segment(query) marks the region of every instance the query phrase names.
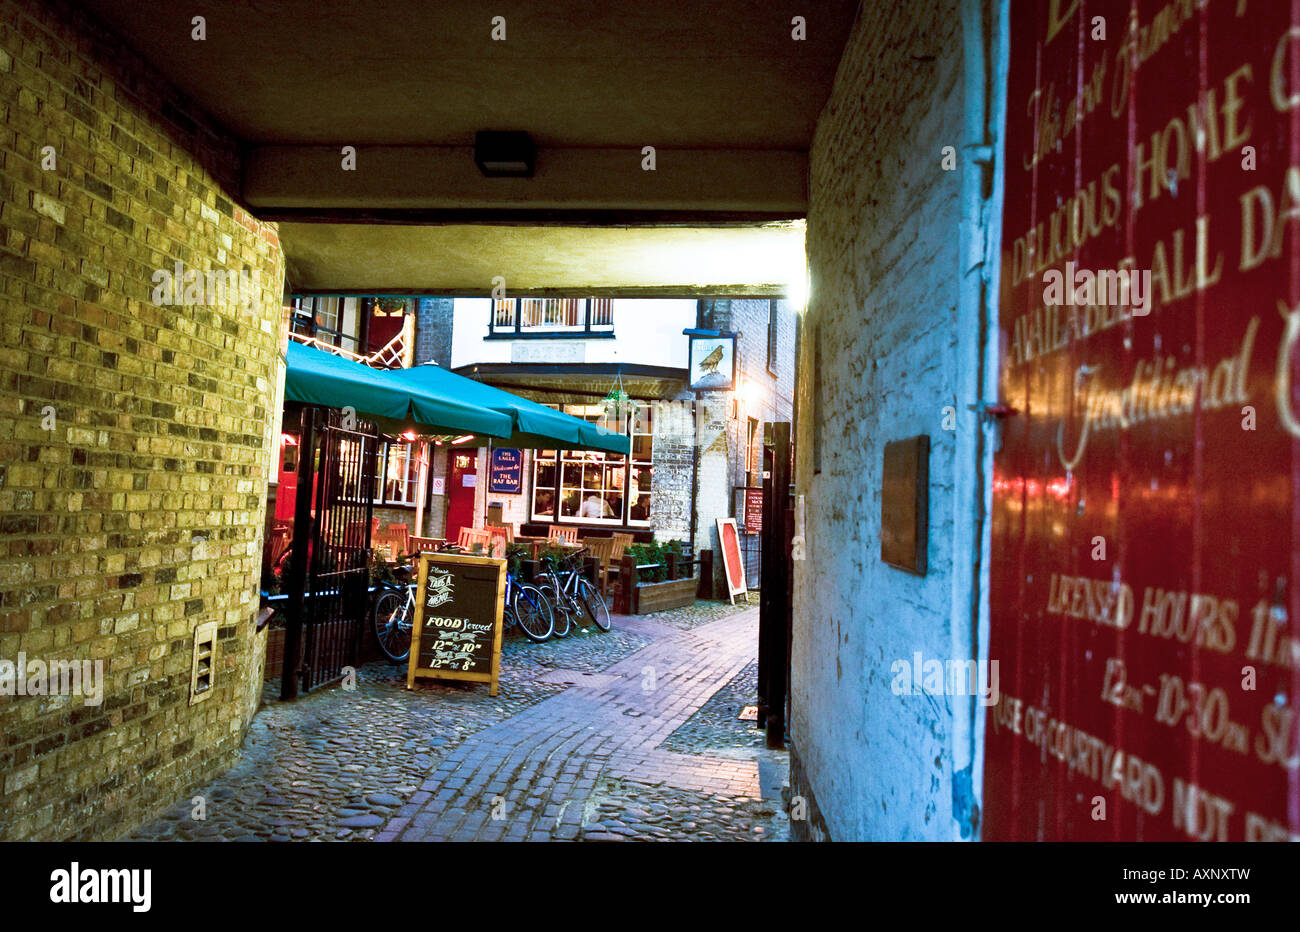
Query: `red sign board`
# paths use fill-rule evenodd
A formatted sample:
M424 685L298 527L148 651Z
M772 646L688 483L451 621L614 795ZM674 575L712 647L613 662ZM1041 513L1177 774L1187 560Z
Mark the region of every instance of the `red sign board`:
M1300 331L1300 17L1293 4L1218 0L1012 0L1000 306L1002 400L1019 412L1005 419L995 467L989 660L998 664L998 699L986 715L985 840L1231 840L1280 839L1300 835L1300 640L1297 636L1300 508L1300 372L1294 347Z
M751 534L760 534L762 529L763 493L762 488L744 488L744 511L743 515L745 532Z
M747 588L745 572L735 519L730 518L716 519L722 557L729 594L729 600L734 604L735 595L746 593Z

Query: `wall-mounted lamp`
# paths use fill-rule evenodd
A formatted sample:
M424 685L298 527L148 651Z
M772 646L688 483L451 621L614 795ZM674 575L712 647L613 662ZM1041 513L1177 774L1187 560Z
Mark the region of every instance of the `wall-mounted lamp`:
M535 163L535 146L528 133L521 131L480 131L475 134L474 160L480 171L486 177L518 177L529 178L533 176Z

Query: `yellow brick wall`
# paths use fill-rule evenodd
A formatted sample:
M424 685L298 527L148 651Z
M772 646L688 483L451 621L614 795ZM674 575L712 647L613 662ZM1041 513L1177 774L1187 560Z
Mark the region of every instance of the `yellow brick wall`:
M113 839L145 821L232 762L259 695L265 638L253 634L271 423L276 414L277 348L285 267L274 226L259 224L235 203L239 166L237 144L71 4L0 0L0 660L103 660L105 683L102 705L86 705L80 696L0 696L0 839ZM193 270L244 270L257 277L253 301L171 306L154 303L154 270L173 270L177 259ZM212 620L219 625L216 686L210 699L190 705L190 672L195 626Z

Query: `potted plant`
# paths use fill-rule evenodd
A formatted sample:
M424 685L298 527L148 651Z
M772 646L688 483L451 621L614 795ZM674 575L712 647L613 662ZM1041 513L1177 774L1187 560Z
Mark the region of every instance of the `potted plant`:
M682 578L670 579L667 566L669 553L680 559L684 554L684 542L677 540L664 543L653 541L648 544L633 544L626 550L638 567L646 567L638 570L638 582L632 603L634 613L641 614L662 611L685 606L694 603L698 583L692 574Z

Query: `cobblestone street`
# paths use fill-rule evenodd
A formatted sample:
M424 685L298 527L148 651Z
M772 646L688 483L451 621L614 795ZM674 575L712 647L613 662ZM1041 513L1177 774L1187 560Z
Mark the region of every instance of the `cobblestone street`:
M509 635L503 648L499 695L492 699L485 686L419 681L414 692L405 690L405 669L379 663L360 668L356 689L329 688L286 704L269 687L239 762L226 774L165 814L129 837L136 840L776 840L787 836L779 794L788 769L786 752L767 751L755 723L737 720L741 708L755 702L757 608L702 602L678 612L636 617L617 616L609 634L581 633L539 644ZM197 804L205 818L192 817Z

